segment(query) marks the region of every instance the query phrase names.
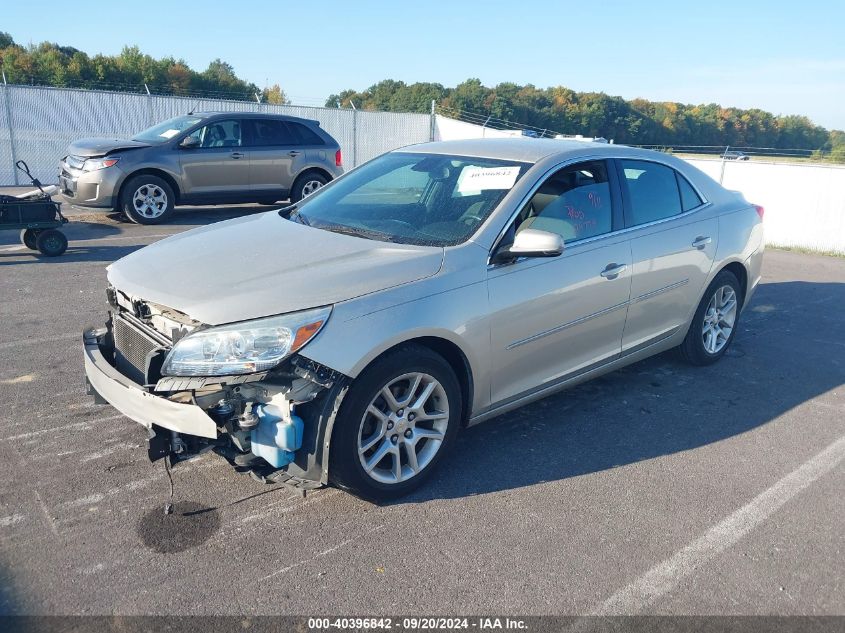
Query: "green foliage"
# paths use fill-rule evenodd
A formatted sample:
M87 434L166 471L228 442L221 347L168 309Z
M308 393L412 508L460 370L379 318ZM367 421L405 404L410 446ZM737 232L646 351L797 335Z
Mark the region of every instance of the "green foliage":
M141 52L138 46L126 46L117 56L96 55L92 57L77 49L48 42L26 47L15 44L10 34L0 32L0 61L9 83L130 91L143 91L145 83L154 94L196 95L205 94L235 99L254 99L259 90L256 85L238 78L231 65L219 59L213 60L205 71L198 72L190 68L184 60L171 57L156 59ZM274 103L286 103L285 95L277 85L266 90L263 101Z
M840 156L845 152L845 133L827 130L802 116L777 116L759 109L724 108L717 104L692 105L670 102L653 102L643 99L626 100L601 93L578 93L562 86L540 89L530 84L523 86L508 82L488 89L479 79L471 78L452 88L444 88L441 84L417 83L408 85L401 81L385 80L361 92L346 90L327 99L326 107L349 107L351 101L358 109L429 112L432 100L447 111L470 113L481 124L487 117L562 133L604 137L620 143L670 146L759 147L819 150L827 157Z
M277 105L283 105L288 104L291 102L278 84L274 84L272 87L266 88L262 91L262 97L261 99L262 103L267 103Z

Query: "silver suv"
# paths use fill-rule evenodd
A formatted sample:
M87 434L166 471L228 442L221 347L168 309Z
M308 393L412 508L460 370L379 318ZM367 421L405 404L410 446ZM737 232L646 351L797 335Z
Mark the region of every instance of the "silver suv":
M60 163L59 182L64 200L78 206L121 210L132 221L143 224L157 224L166 220L177 204L220 204L254 202L272 204L279 200L296 202L343 173L341 149L336 140L320 128L317 121L286 116L249 113L193 113L171 119L141 132L130 140L108 139L85 139L72 143Z

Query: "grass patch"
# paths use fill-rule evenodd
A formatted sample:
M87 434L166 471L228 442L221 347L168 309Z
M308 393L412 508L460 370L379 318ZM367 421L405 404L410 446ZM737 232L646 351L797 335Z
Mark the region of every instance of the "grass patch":
M797 253L801 254L818 255L845 259L845 252L825 250L819 250L806 247L777 245L766 245L766 250L777 250Z

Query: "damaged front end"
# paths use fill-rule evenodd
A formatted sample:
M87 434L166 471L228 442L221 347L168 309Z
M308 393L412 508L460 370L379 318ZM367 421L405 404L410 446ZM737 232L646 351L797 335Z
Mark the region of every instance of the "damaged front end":
M347 377L295 353L316 335L328 317L329 308L218 327L208 327L177 311L109 288L108 298L112 308L106 327L84 332L85 364L89 391L100 403L109 403L126 416L145 426L149 432L149 454L152 461L166 457L175 462L210 448L230 461L236 468L267 482L283 483L307 490L328 482L328 443L335 414L348 383Z

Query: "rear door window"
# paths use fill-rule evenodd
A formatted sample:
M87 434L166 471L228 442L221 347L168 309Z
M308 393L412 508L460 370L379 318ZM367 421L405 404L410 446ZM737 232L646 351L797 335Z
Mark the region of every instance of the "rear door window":
M627 226L636 226L679 215L682 211L681 195L675 170L659 163L623 159L619 161L622 171L623 181L627 186L629 205L626 221Z
M298 145L299 143L289 128L286 122L281 120L265 119L249 119L251 131L251 146L285 146Z

